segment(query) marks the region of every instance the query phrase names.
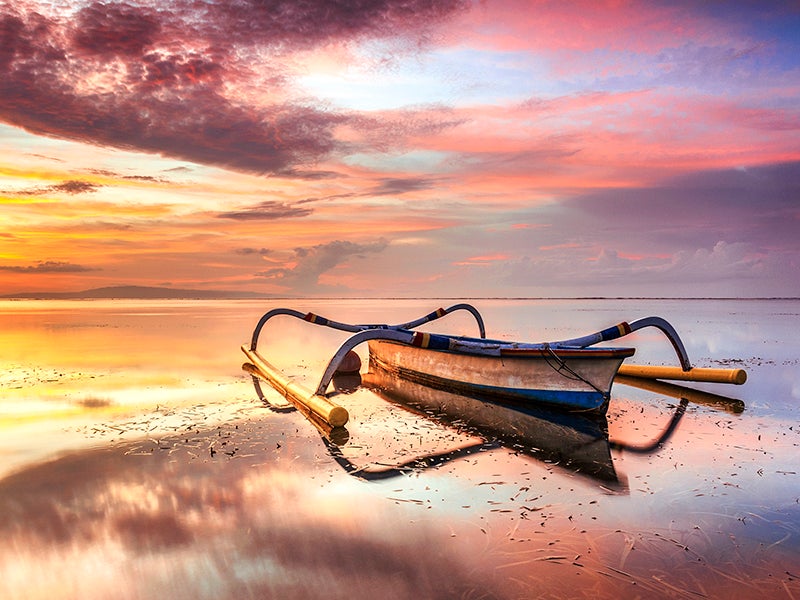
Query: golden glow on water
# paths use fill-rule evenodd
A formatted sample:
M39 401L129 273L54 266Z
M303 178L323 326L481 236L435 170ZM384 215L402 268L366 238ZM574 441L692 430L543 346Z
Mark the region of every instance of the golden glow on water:
M224 342L217 345L204 343L208 339L229 340L230 344L239 343L247 336L243 329L225 327L233 311L205 305L215 315L210 320L208 310L185 310L186 305L180 303L51 301L11 302L0 302L0 430L2 434L0 453L4 458L2 471L16 468L28 461L99 443L91 431L116 426L137 436L149 430L159 433L176 430L166 413L205 407L205 417L211 424L230 417L232 410L241 407L242 391L236 388L241 363ZM202 413L191 418L203 419Z
M711 362L705 348L712 342L720 360L744 358L751 377L745 387L725 389L745 402L743 413L690 402L671 435L646 454L639 451L662 434L679 407L679 398L615 383L606 438L600 429L596 443L609 444L616 485L533 447L535 441L507 441L405 409L364 389L337 398L351 413L347 439L328 449L315 429L298 413L272 413L259 402L239 348L266 307L263 302L0 302L0 461L0 537L0 597L16 599L319 597L528 597L543 590L556 597L694 596L748 598L760 595L800 594L797 563L800 518L797 467L796 341L786 338L798 306L737 308L736 323L747 322L749 335L782 340L778 347L741 346L742 329L719 327L720 306L692 305L680 313L669 302L636 309L671 314L696 360ZM619 302L595 302L580 310L566 302L479 301L491 336L533 339L564 337L618 322L631 307ZM265 329L259 348L304 383L315 382L326 359L343 338L321 332L300 321L283 320ZM400 322L435 309L441 302L348 301L280 303L345 321ZM654 337L640 355L657 360L672 360L667 341ZM455 333L474 333L474 321L456 318L441 327ZM413 460L434 455L445 458L434 464ZM691 314L688 326L680 328L681 314ZM360 479L344 469L365 468ZM697 319L713 323L705 331Z

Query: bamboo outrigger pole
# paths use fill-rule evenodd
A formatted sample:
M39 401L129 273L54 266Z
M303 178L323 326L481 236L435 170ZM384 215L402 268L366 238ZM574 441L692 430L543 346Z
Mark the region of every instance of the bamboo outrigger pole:
M746 383L747 375L745 369L705 368L693 367L687 370L677 366L623 365L618 370L619 375L652 379L661 379L687 381L736 384L740 385Z
M324 396L310 391L281 374L278 370L255 351L250 349L249 345L242 345L242 350L249 359L257 368L260 375L288 400L302 412L306 414L310 413L333 427L343 427L347 422L350 416L345 408L332 402Z

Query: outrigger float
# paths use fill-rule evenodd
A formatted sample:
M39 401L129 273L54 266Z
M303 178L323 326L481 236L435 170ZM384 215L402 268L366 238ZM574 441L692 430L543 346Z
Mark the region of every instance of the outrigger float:
M397 325L340 323L317 315L284 308L273 309L262 316L254 329L250 344L241 348L251 362L244 367L265 380L309 419L328 428L343 427L349 419L347 410L331 400L330 387L335 375L345 372L358 372L362 363L353 348L368 342L370 370L380 370L402 379L431 388L478 397L487 402L517 406L543 405L569 411L604 415L608 407L611 387L617 375L638 378L740 384L746 381L746 372L741 369L703 368L692 367L683 344L675 329L661 317L649 317L622 323L585 336L553 342L527 343L486 339L484 321L477 309L468 304L457 304L445 309L441 308L418 319ZM280 315L295 317L316 325L352 333L331 358L316 389L312 391L289 379L259 353L257 346L262 329L269 320ZM667 337L676 352L680 366L623 365L623 361L635 353L635 348L596 346L602 342L615 340L647 327L657 328ZM470 312L477 322L479 337L454 336L416 331L420 326L459 310Z

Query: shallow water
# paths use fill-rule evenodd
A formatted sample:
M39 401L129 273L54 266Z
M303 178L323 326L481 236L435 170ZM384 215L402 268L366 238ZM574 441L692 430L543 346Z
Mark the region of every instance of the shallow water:
M571 337L654 313L675 324L696 366L743 366L750 375L745 386L692 385L739 402L615 383L606 423L554 422L545 415L524 434L511 438L409 410L364 388L338 399L351 412L346 438L327 442L298 412L275 412L262 403L239 350L262 312L280 304L343 321L402 322L453 302L413 300L363 301L301 301L286 302L138 301L0 302L0 549L0 598L306 598L383 597L390 598L670 597L800 598L800 391L799 301L477 300L491 337L539 341ZM267 325L259 349L311 388L343 336L287 318ZM659 332L642 331L624 340L637 347L636 363L675 363L671 346ZM433 330L476 334L475 324L465 312L445 317ZM266 398L278 399L264 383Z

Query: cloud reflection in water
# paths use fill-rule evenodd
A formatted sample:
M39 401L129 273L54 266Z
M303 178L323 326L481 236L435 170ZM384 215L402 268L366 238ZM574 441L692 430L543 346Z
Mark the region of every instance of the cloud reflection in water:
M270 597L299 598L339 596L342 589L357 597L376 596L389 598L432 597L481 590L483 584L461 568L458 558L445 551L429 552L441 533L433 522L411 528L399 526L396 513L388 522L383 506L397 507L369 494L360 494L358 506L353 506L345 485L331 485L334 465L314 462L320 444L264 430L257 423L234 439L239 454L231 458L196 457L186 448L169 453L147 452L145 443L75 453L29 469L0 481L0 534L6 541L0 555L3 597L49 598L56 583L79 598L146 598L168 590L170 598ZM213 444L219 432L205 432L203 443Z

